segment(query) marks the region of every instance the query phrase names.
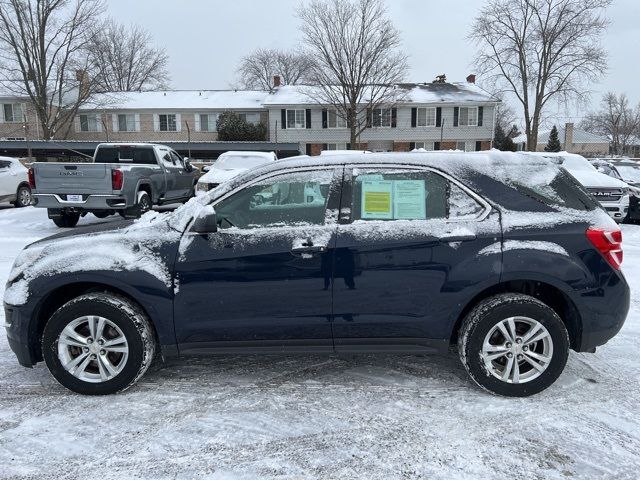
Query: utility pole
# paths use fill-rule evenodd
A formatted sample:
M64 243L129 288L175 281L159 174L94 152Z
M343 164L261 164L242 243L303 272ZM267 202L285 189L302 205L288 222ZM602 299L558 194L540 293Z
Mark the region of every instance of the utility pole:
M187 129L188 139L188 158L191 158L191 140L190 127L188 121L185 120L185 125Z
M25 138L27 145L27 149L29 162L31 162L32 154L31 144L30 139L29 125L28 124L26 115L23 114L23 127L25 134Z

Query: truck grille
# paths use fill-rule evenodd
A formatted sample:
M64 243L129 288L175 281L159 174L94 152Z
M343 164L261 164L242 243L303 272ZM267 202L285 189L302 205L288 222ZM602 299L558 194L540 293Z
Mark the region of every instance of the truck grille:
M620 200L624 193L622 188L588 188L587 190L600 202L616 202Z

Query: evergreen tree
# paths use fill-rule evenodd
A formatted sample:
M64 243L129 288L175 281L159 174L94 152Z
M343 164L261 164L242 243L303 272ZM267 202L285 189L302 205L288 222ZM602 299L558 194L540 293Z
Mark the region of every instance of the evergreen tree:
M558 128L554 125L550 133L549 139L547 144L544 149L547 152L560 152L562 147L559 139Z
M503 146L506 139L507 138L503 129L501 125L497 124L495 128L493 144L494 149L503 150Z
M262 122L256 125L247 122L236 113L231 111L226 111L219 115L217 123L218 141L265 141L267 132L266 127Z

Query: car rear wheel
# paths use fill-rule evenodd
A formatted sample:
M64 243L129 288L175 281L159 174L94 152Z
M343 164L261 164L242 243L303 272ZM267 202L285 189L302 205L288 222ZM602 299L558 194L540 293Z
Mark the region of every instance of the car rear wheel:
M80 213L74 212L64 212L59 216L53 217L52 219L55 224L61 228L71 228L76 226L78 222L80 217Z
M458 347L461 360L472 379L481 387L495 394L506 396L528 396L541 392L555 382L562 372L566 364L570 344L566 327L554 310L536 298L521 294L501 294L482 301L466 316L460 331Z
M16 199L14 203L15 207L19 208L24 207L31 205L32 198L30 186L22 185L18 189L16 195Z
M155 337L149 320L139 306L125 297L104 293L89 293L73 299L58 309L45 326L42 341L42 350L45 361L51 373L60 384L75 392L90 395L101 395L115 393L131 386L142 376L152 362L155 352Z

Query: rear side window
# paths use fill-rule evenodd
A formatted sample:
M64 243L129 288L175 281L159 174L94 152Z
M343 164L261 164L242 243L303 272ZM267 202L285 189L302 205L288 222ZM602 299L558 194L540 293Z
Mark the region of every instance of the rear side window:
M352 220L418 220L460 218L474 218L480 215L484 209L479 203L462 189L437 173L431 171L387 169L355 169L352 193Z
M95 158L95 163L103 163L144 164L153 165L157 164L153 148L144 146L140 147L136 146L110 146L108 147L102 147L98 148Z
M560 206L577 210L592 210L598 207L597 203L584 188L568 173L563 169L558 169L558 172L549 183L537 183L533 182L525 184L513 181L512 186L516 188L519 192L547 205Z
M11 167L11 163L10 161L0 160L0 169L7 169Z

